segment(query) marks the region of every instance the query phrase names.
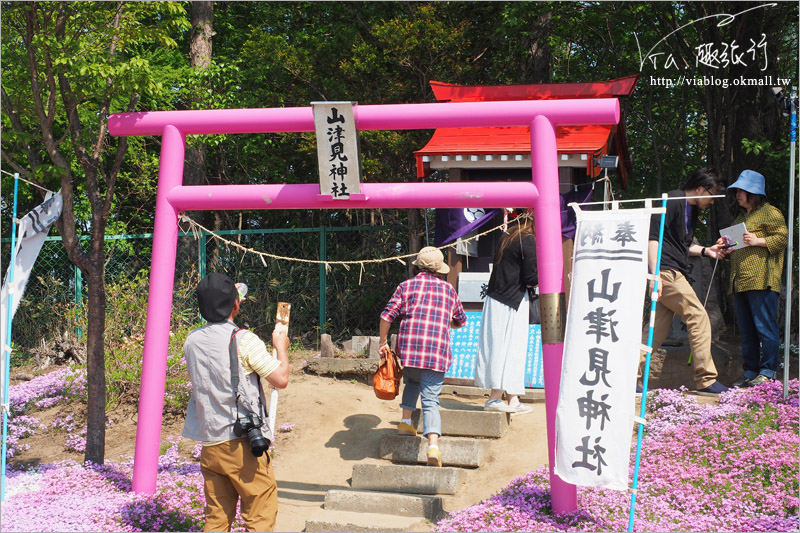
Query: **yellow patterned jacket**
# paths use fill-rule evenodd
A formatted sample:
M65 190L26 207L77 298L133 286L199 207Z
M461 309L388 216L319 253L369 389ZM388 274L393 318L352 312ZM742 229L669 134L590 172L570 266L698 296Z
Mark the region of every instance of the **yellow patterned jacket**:
M747 230L766 240L766 247L754 246L749 246L735 250L730 254L731 264L731 275L729 292L742 292L750 290L763 290L768 289L779 293L784 261L784 250L787 244L787 227L783 216L780 210L766 202L754 209L747 215L744 209L735 219L732 224L744 223Z

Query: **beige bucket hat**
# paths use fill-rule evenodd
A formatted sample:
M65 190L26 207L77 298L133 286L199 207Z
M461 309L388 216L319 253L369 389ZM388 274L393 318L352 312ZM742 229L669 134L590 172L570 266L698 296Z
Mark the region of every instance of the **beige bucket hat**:
M412 263L420 268L442 274L446 274L450 271L450 267L445 263L443 253L438 248L427 246L420 250L416 259Z

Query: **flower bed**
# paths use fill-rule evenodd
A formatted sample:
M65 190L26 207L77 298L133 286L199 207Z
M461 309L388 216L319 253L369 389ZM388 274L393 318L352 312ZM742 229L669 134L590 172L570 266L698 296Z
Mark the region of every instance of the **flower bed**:
M774 382L722 394L718 405L701 405L683 390L655 390L648 395L650 411L643 442L634 530L639 531L798 531L798 477L798 380L791 381L789 399L781 398L781 383ZM131 494L132 460L98 466L70 461L44 465L28 470L9 468L0 531L201 531L203 524L204 497L198 461L184 459L179 452L181 437L172 439L160 458L156 492L152 495ZM479 504L455 512L435 525L435 531L627 531L630 497L628 493L587 487L578 487L579 511L559 517L552 516L547 468L542 468L513 480L502 492ZM16 446L24 445L25 431L37 431L40 423L24 412L42 399L81 393L81 373L58 371L12 388L12 427L18 427ZM51 426L73 432L72 418L57 418ZM295 424L282 424L280 433L292 432ZM234 530L244 530L238 514Z
M781 382L773 381L753 388L733 390L720 396L719 405L701 405L684 390L655 390L648 395L651 411L643 438L634 531L798 531L798 497L800 472L798 466L798 380L792 380L788 399L783 400ZM626 492L587 487L578 487L579 512L557 517L552 516L547 468L542 468L512 481L503 491L481 503L453 513L434 527L439 531L627 531L631 496Z

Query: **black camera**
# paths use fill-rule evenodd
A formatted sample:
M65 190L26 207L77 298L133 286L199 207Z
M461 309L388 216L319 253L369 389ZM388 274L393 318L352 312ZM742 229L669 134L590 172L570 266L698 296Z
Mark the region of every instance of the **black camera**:
M234 433L238 438L246 434L251 447L251 451L255 457L259 457L264 453L268 451L270 445L270 441L264 438L260 429L263 424L261 417L254 413L248 413L247 415L238 419L234 424Z

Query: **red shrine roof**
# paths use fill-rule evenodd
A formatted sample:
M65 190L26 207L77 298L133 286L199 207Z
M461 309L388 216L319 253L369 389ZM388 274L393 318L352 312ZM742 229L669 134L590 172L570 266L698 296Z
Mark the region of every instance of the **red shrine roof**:
M437 100L459 102L581 98L626 97L631 95L638 79L638 74L627 77L606 81L579 83L478 86L464 86L435 81L430 82ZM431 173L430 164L424 161L432 156L469 155L531 155L529 127L515 126L510 127L462 128L437 128L427 145L414 153L417 160L417 175L420 179ZM602 170L593 164L593 158L611 153L620 156L619 169L623 187L627 187L627 179L631 166L622 119L620 124L612 126L559 126L555 129L558 154L587 154L587 174L595 178Z

